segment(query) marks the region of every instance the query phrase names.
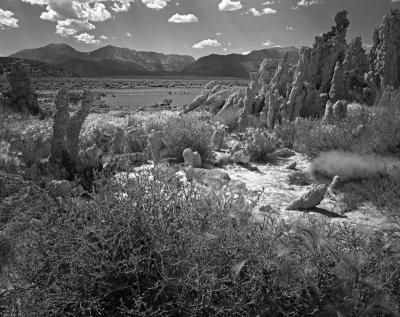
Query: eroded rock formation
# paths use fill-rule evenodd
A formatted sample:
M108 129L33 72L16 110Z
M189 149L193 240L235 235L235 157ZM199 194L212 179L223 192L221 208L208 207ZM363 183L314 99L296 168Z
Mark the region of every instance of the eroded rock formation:
M55 101L56 111L54 115L53 128L53 134L50 143L50 156L49 161L52 166L62 171L63 177L72 178L77 171L82 169L79 166L79 134L82 126L89 112L93 100L90 91L84 91L84 97L78 110L70 116L69 109L69 96L66 88L62 88L58 93Z
M392 9L383 19L381 25L374 31L373 38L373 46L371 50L370 78L373 86L381 90L390 85L396 89L400 87L400 10L396 9Z

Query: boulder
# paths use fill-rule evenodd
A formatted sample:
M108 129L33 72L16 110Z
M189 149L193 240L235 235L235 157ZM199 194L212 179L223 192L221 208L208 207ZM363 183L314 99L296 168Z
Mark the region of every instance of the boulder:
M201 161L201 157L199 153L198 152L194 152L190 149L188 148L184 150L182 155L184 159L184 162L186 166L191 166L195 168L200 168L202 164Z
M288 205L286 209L289 210L306 210L314 208L321 203L321 202L324 198L327 191L328 186L324 184L322 185L312 185L311 189L309 191L293 201Z

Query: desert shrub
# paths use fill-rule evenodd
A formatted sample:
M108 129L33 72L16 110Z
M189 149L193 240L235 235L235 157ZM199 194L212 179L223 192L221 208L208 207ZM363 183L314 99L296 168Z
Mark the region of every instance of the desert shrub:
M185 316L305 316L318 311L320 316L390 316L390 311L398 311L400 274L398 249L400 241L396 232L374 233L367 237L349 226L315 221L284 226L267 217L263 223L247 217L240 223L233 221L232 214L241 212L191 187L174 176L174 169L168 168L153 173L141 172L131 178L98 179L99 191L92 194L92 200L68 199L64 201L41 199L41 212L34 213L30 206L19 205L6 229L17 252L15 259L5 270L10 288L4 293L8 304L2 315L9 316L18 309L20 315L41 316Z
M37 151L35 151L36 147L50 137L52 133L52 120L40 120L35 117L31 116L26 117L17 115L12 115L2 118L2 123L0 127L0 142L4 142L1 151L4 165L8 162L12 164L17 163L17 165L21 165L21 163L29 167L38 161L39 157L36 157Z
M337 150L368 154L374 153L381 154L389 154L398 153L400 148L400 123L397 119L400 114L400 108L396 109L390 108L365 110L357 113L351 114L346 118L334 124L327 124L319 120L305 119L300 119L293 123L296 131L295 136L295 148L313 157L322 152Z
M182 153L187 148L197 151L201 156L203 162L210 162L213 158L213 153L210 145L210 141L212 136L213 130L211 125L198 119L197 115L188 115L181 117L172 117L167 120L162 128L163 134L168 146L167 151L170 158L175 158L179 161L183 161Z
M244 149L246 153L250 155L252 161L260 162L264 162L270 160L270 154L276 150L279 145L279 140L275 138L273 134L269 133L267 130L248 128L243 134L244 145Z
M287 122L286 124L280 125L275 126L274 133L275 137L281 140L283 146L289 148L293 148L296 137L296 123L294 122Z
M113 114L102 115L94 114L90 114L85 121L82 127L80 134L80 147L85 149L95 144L100 148L107 152L109 149L113 133L117 127L124 128L126 125L126 120L112 115Z

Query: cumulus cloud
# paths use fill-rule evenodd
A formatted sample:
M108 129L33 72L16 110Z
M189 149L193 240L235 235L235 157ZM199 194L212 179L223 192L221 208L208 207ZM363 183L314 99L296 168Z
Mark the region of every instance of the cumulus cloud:
M196 49L202 49L206 47L217 47L221 46L221 42L220 44L216 39L207 39L193 45L192 47Z
M319 4L322 2L319 0L301 0L297 2L296 6L292 7L292 9L299 9L299 7L308 7L314 5Z
M294 28L291 26L287 26L285 27L287 30L294 31Z
M39 17L44 20L51 21L56 23L56 34L65 37L73 36L79 41L87 43L94 44L98 41L94 36L86 33L96 28L95 24L114 18L114 14L128 11L135 0L20 0L23 2L44 7L44 10ZM153 0L152 2L164 2L170 0L165 0L157 1Z
M198 22L198 18L194 15L193 14L181 15L177 13L171 17L168 21L168 22L180 24L185 23L196 23Z
M67 20L58 21L57 24L56 29L56 33L63 37L67 37L78 33L83 31L87 31L95 29L95 26L87 20L83 21L72 19L65 19Z
M22 2L28 3L34 5L43 5L47 4L48 1L46 0L22 0Z
M109 37L103 34L98 37L103 40L108 40L109 38Z
M272 8L268 7L266 8L265 8L262 10L263 14L267 14L265 15L272 14L276 14L277 12L278 11Z
M87 33L82 33L78 35L74 35L74 38L78 39L76 40L82 42L83 42L87 44L99 44L101 41L94 38L96 37Z
M251 53L251 51L245 51L241 53L243 55L247 55Z
M249 12L253 14L253 16L260 16L262 15L261 12L259 12L256 8L253 8L249 9Z
M234 11L242 9L243 7L240 0L239 1L225 0L221 0L221 1L218 6L220 11Z
M132 37L132 34L130 32L126 32L126 36L128 37Z
M254 17L255 16L257 17L259 16L271 14L276 14L277 12L277 10L267 7L268 8L264 8L261 12L259 11L255 8L250 8L248 12L252 13Z
M119 0L113 2L113 7L112 5L111 10L117 13L120 12L127 12L130 8L132 2L133 4L134 0Z
M275 44L270 40L267 40L263 43L262 44L262 45L267 47L271 47Z
M13 17L14 15L14 13L10 11L6 10L0 9L0 29L14 28L18 28L18 19Z
M142 0L143 3L149 8L157 10L160 10L165 8L170 0Z

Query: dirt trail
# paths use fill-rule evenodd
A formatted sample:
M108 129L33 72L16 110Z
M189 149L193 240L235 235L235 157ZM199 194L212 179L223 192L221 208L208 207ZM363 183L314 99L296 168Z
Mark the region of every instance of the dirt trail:
M225 172L230 176L232 180L239 180L244 182L249 190L262 192L259 203L255 209L256 217L261 219L265 217L262 206L271 206L274 211L278 213L280 218L286 221L293 221L311 214L317 217L332 221L345 222L367 230L378 230L392 227L389 219L371 203L365 202L360 205L354 210L343 212L342 194L332 194L328 192L321 204L317 208L312 211L307 212L297 211L289 211L285 210L286 206L293 200L308 190L311 186L302 186L289 184L289 176L296 171L290 170L285 167L292 162L297 162L297 171L305 171L309 170L310 162L302 154L297 154L289 159L280 161L276 164L253 164L259 171L251 171L241 166L233 165L217 169L218 171Z

